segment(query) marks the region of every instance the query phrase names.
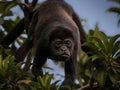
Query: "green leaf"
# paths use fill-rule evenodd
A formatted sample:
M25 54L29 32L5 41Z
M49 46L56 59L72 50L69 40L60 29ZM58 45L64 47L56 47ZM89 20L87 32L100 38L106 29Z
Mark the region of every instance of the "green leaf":
M33 81L29 80L21 80L16 83L18 84L23 84L21 83L28 84L29 84Z
M116 85L116 82L120 80L119 75L116 71L116 70L111 69L113 70L108 74L110 79L114 85L115 83Z
M51 84L51 80L53 79L53 74L44 73L46 74L42 77L38 77L37 79L39 84L42 89L43 90L50 90L50 88L54 87L54 84Z
M6 6L6 3L0 3L0 8L1 6L0 11L1 14L4 10Z
M37 82L31 82L30 85L37 88L37 89L41 89L41 87L39 83Z
M112 7L107 10L110 12L112 12L120 14L120 8L118 7Z
M120 36L120 34L118 34L112 37L110 37L109 43L110 53L113 53L115 44L117 40Z
M117 61L118 60L120 56L120 51L118 51L114 57Z
M89 30L89 36L94 36L94 30Z
M91 55L92 61L94 61L101 58L99 55L93 55L92 57Z
M0 3L0 8L1 6L0 11L1 15L2 13L2 17L6 16L10 16L13 15L12 11L10 9L15 6L15 3L8 3L10 4L6 3Z
M26 88L22 85L18 85L19 89L22 90L26 90Z
M114 68L118 74L119 72L120 74L120 66L118 67L114 67Z
M2 66L2 59L3 59L2 55L0 55L0 69Z
M98 46L97 48L94 43L90 42L86 42L82 45L85 46L89 46L87 47L91 48L95 50L98 50Z
M92 76L92 71L90 69L86 69L85 71L85 75L89 77L90 79Z
M110 45L114 45L115 41L120 37L120 34L118 34L112 37L110 37Z
M120 41L116 41L116 42L113 47L112 50L112 55L113 57L116 53L116 52L120 50Z
M88 62L88 58L87 54L83 51L81 49L80 56L80 62L83 66L84 65Z
M103 41L105 50L109 50L108 46L109 44L107 35L103 32L99 32L99 36L102 41Z
M96 44L98 45L96 46L101 45L99 46L104 48L104 46L101 40L97 37L92 36L88 38L92 38L90 39L93 40L94 44Z
M4 22L3 18L0 17L0 24L3 24Z
M101 88L104 87L106 81L107 73L106 71L102 70L101 70L97 72L97 79L98 83Z
M98 51L106 53L107 51L105 48L105 46L103 42L100 38L96 37L89 37L94 41L92 41L97 48L99 48Z
M0 70L1 70L0 74L4 77L5 77L8 69L9 59L10 61L11 56L7 56L3 61L1 58L0 63ZM1 57L2 59L2 56Z

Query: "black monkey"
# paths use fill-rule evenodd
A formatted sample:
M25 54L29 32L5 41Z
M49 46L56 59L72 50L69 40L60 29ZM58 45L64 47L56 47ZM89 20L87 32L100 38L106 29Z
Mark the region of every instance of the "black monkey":
M71 6L67 4L64 0L48 0L44 2L43 2L38 9L38 11L33 15L33 19L32 19L30 28L28 36L33 39L33 48L32 46L34 57L35 57L33 63L34 61L34 64L32 68L32 71L35 76L42 75L42 67L45 62L46 62L47 58L47 57L52 59L56 61L64 61L65 63L65 79L63 83L65 85L73 86L76 72L77 63L77 59L79 59L79 57L81 46L81 42L83 43L86 39L84 31L78 17L74 11L73 10ZM80 39L81 36L81 41Z

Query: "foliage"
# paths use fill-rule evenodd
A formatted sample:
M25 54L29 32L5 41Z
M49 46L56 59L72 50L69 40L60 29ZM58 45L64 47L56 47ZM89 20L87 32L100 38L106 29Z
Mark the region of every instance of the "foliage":
M114 2L118 4L118 7L112 7L107 10L110 12L112 12L117 14L118 16L118 25L120 25L120 6L119 8L120 4L120 0L108 0Z
M51 82L53 78L53 74L49 75L48 74L47 72L43 77L39 77L41 76L37 77L37 81L39 82L33 82L30 84L38 89L36 90L57 90L57 89L56 85L58 81L56 81L56 82L51 84Z
M0 90L27 90L23 88L30 88L30 85L29 87L28 83L33 81L30 80L34 77L33 76L30 72L23 71L21 68L21 67L23 64L21 63L15 64L14 59L14 57L10 55L11 56L7 56L4 60L2 57L2 55L0 55Z
M16 59L12 56L14 55L9 55L5 54L7 55L3 58L3 56L0 52L0 90L70 90L70 88L66 86L62 87L60 87L56 84L60 81L57 81L53 82L53 74L45 73L46 74L42 76L44 77L37 77L37 81L34 81L34 77L30 71L26 71L23 67L23 64L25 64L21 62L16 64L14 61ZM5 51L3 52L6 52L10 49L4 49ZM10 50L9 52L11 52Z
M63 87L63 86L59 88L60 87L56 84L60 81L55 81L53 84L52 81L53 77L54 79L53 74L44 73L46 74L42 77L38 76L40 77L37 77L37 82L31 82L31 85L37 88L35 89L38 90L70 90L70 88L66 86Z
M86 80L84 81L90 80L91 85L94 82L98 82L98 86L99 86L101 90L111 90L112 88L118 90L119 87L120 89L120 34L116 35L112 37L108 37L106 34L99 30L98 25L97 27L96 25L95 30L91 30L89 31L88 40L89 38L88 42L84 43L83 46L86 46L92 49L89 53L91 56L85 60L87 61L83 63L81 60L80 64L81 66L79 67L83 69L81 73L85 72L84 73L84 75L82 74L83 75L82 78Z

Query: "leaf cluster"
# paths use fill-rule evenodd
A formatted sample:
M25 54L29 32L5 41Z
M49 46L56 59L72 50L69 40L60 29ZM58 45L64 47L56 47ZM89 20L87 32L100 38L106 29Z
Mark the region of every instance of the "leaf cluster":
M87 42L82 45L88 47L92 50L89 53L90 56L89 57L84 55L86 57L82 58L85 59L83 64L83 60L80 61L80 69L81 67L83 72L80 72L80 74L82 73L82 77L85 81L87 84L90 80L91 85L92 84L95 82L97 82L100 89L101 90L111 90L111 88L118 90L118 88L120 88L120 56L120 34L118 34L114 36L107 36L104 32L100 31L98 26L96 25L95 29L94 30L90 30L88 36L88 42ZM84 71L84 74L83 73Z
M16 64L14 61L14 57L10 55L3 59L2 55L0 55L0 90L27 90L25 89L21 89L21 87L24 88L22 87L27 88L29 88L28 85L29 82L33 82L30 80L34 77L33 76L30 72L26 72L21 69L21 67L23 64L24 63L20 63Z
M0 53L0 90L70 90L70 88L66 86L62 87L64 86L60 87L58 84L59 80L58 81L54 81L53 83L54 76L53 78L53 74L45 73L46 74L42 76L44 77L39 76L37 77L37 81L34 81L34 77L32 73L30 72L32 71L25 71L27 70L23 68L23 65L26 64L22 62L18 63L15 62L15 59L13 55L7 55L7 53L5 57L4 55ZM6 50L3 52L7 52L9 50L7 49L2 48L4 49L2 50Z

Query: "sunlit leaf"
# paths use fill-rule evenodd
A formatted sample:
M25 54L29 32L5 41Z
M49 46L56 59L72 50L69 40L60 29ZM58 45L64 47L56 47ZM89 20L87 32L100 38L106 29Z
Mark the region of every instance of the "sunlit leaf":
M112 37L110 37L109 43L110 53L113 53L115 44L117 40L120 36L120 34L118 34Z
M15 6L15 3L0 3L0 12L2 15L2 17L6 16L10 16L13 15L12 11L10 9Z
M118 51L120 50L120 41L116 41L116 42L113 47L112 50L112 55L113 55Z
M92 57L91 55L92 61L102 58L101 57L97 55L93 55Z

